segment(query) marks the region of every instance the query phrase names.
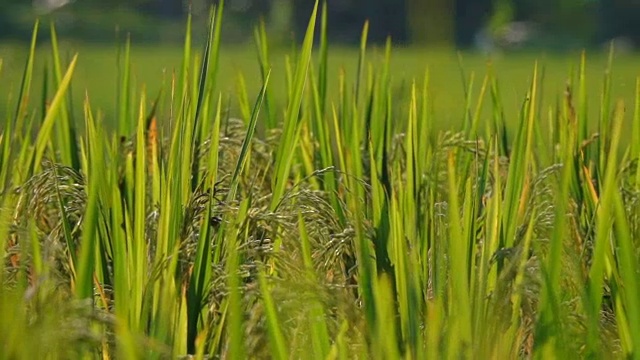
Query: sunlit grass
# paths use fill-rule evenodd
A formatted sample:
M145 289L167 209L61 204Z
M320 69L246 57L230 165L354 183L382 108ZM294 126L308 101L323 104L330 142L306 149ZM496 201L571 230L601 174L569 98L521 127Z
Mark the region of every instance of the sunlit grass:
M220 47L223 7L212 9L206 43L194 41L189 20L182 49L147 49L125 42L113 49L60 46L53 30L50 48L38 48L37 23L28 53L2 60L0 78L7 91L0 145L0 256L3 260L0 295L0 357L7 358L222 358L385 358L634 358L640 345L638 280L640 175L638 144L640 137L640 97L629 58L590 56L535 58L528 54L496 59L490 66L479 55L457 56L368 45L365 23L359 50L334 49L326 40L325 6L314 9L304 42L294 51L271 51L265 27L256 27L254 49Z

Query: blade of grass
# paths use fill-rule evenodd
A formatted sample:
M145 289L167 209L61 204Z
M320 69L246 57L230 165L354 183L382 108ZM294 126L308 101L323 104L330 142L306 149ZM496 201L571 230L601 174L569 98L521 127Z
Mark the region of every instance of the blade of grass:
M100 189L102 181L104 178L104 159L101 139L92 117L88 115L87 120L87 142L89 149L87 160L92 165L87 173L87 202L83 224L83 229L81 242L80 255L78 259L76 287L75 294L78 299L84 299L92 297L94 293L93 280L93 276L95 265L95 247L99 240L97 231L98 227L98 218L100 210ZM85 102L85 110L87 114L91 113L88 97ZM70 68L72 69L75 62L75 57ZM68 70L67 75L71 74Z
M620 298L620 303L624 304L624 308L618 308L617 314L621 329L624 324L628 324L627 332L630 336L632 342L626 350L628 356L632 356L637 350L640 345L640 310L637 305L640 301L640 294L637 275L639 270L638 263L638 259L635 249L637 248L632 239L632 232L627 219L627 211L620 192L616 190L613 196L613 203L615 222L614 228L616 236L616 240L619 250L616 254L620 271L621 282L620 287L622 291L615 296ZM624 315L626 315L625 321L620 321ZM618 131L614 128L614 134Z
M33 70L35 59L35 50L39 25L39 20L36 20L34 26L30 45L29 54L25 65L20 90L18 96L18 104L16 109L14 121L16 133L19 137L22 133L24 124L23 123L27 113L27 108L29 104L29 100L31 89L31 85L33 77Z
M604 281L609 273L608 268L614 263L611 251L611 233L614 211L614 198L617 187L617 156L623 113L622 104L618 104L617 110L613 118L613 132L611 136L611 145L609 149L604 172L604 181L597 214L596 235L591 267L589 271L589 281L587 289L590 296L589 306L591 323L589 327L589 337L587 342L591 347L592 352L598 354L598 349L600 342L598 336L598 326L603 296Z
M516 228L521 223L519 207L520 204L526 203L526 197L527 192L524 190L530 177L529 173L533 164L534 128L536 116L538 85L538 67L536 62L533 73L531 87L526 100L520 127L514 143L515 148L510 158L511 165L507 176L505 192L505 199L503 223L505 228L504 239L504 246L511 247L515 239Z
M468 247L464 238L461 219L459 214L460 208L458 197L458 186L455 174L456 164L455 166L456 157L452 151L448 158L448 189L449 197L448 206L449 210L448 215L450 223L450 238L448 248L448 253L450 257L450 272L451 276L450 293L454 300L450 304L449 314L452 328L450 331L457 335L454 339L450 339L449 356L456 357L466 352L472 340L471 335L471 320L468 277L466 271L469 267L467 263L468 259Z
M298 143L301 124L300 116L300 112L307 74L311 59L315 29L318 1L316 0L302 46L302 50L297 63L295 76L293 79L291 94L286 112L283 131L276 153L275 174L272 183L272 201L270 205L270 210L274 210L284 194Z
M258 59L260 66L260 72L264 83L266 77L270 70L271 66L269 58L269 47L266 26L264 20L261 20L259 25L254 32L254 37L258 54ZM268 91L266 95L265 102L266 125L267 129L272 129L276 128L277 124L276 110L272 94Z
M71 116L72 112L70 106L70 99L65 97L64 105L60 106L60 119L57 123L57 142L55 147L60 154L62 163L68 165L77 170L81 166L79 165L78 152L76 138L76 127ZM56 87L60 87L63 77L57 36L53 21L50 27L54 78Z
M40 168L45 149L51 140L50 136L54 123L58 116L60 107L63 106L64 96L70 84L76 64L78 55L76 54L70 64L51 103L35 142L35 150L33 163L33 173L37 173Z
M244 169L247 159L247 155L250 149L251 142L255 132L257 122L262 105L265 98L267 88L270 75L270 72L269 72L261 89L253 109L248 128L244 139L242 145L240 153L230 181L230 189L227 198L230 201L235 199L239 184L240 176Z
M313 353L315 359L326 359L329 354L330 336L327 327L325 310L320 299L311 299L312 303L309 310L310 314L309 323L311 330L311 337ZM302 256L306 272L307 279L312 283L317 283L318 280L315 273L310 244L309 235L303 216L299 213L298 218L298 226L300 234Z
M130 35L128 33L125 45L124 58L120 64L119 69L121 73L120 82L118 88L118 131L120 135L127 136L130 134L133 128L131 112L131 95L130 91L131 87L131 81L130 77L131 65L130 53L131 43Z
M238 235L245 232L241 226L247 215L249 204L249 197L241 202L235 222L226 237L227 247L227 265L226 269L228 276L229 295L228 300L229 325L228 329L230 345L229 353L232 358L244 359L246 351L244 344L244 310L242 305L241 288L241 283L238 275L240 263L240 255L238 250L239 244Z
M360 41L359 52L356 83L354 91L354 95L355 103L359 105L363 78L365 62L366 58L366 51L368 38L369 26L369 21L365 21L362 31Z
M269 335L271 352L272 358L275 359L282 360L289 359L288 351L285 342L284 336L281 330L276 309L266 277L263 269L260 269L258 273L258 278L262 296L262 300L265 307L267 326L267 330Z

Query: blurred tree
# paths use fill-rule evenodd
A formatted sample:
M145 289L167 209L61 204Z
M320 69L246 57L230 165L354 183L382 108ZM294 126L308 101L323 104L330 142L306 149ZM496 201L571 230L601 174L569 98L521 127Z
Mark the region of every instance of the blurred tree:
M611 7L615 2L624 1L629 1L638 3L638 0L513 0L515 13L515 20L523 20L536 22L542 26L547 34L547 42L557 42L561 48L563 44L574 43L581 43L584 45L594 40L602 29L598 20L598 1L607 7ZM609 21L616 21L614 18Z
M225 9L230 13L232 13L235 18L247 24L251 28L255 25L260 18L268 18L272 5L272 0L241 0L231 1L227 0L225 3Z
M183 5L181 0L156 0L155 9L157 14L164 17L169 18L173 18L180 17L183 12Z
M372 42L381 43L385 41L389 35L395 43L405 43L408 39L407 12L406 0L378 0L372 1L360 0L369 5L364 7L366 18L370 20L371 24L369 34Z
M485 27L491 28L510 21L531 21L539 24L549 35L547 40L562 46L575 38L585 45L587 41L602 41L617 37L626 37L640 45L640 0L326 0L329 12L329 36L332 41L354 44L358 42L364 21L369 19L371 23L369 38L371 42L382 42L389 34L395 43L411 42L419 44L471 46L478 31ZM254 26L259 18L277 19L279 32L291 29L299 40L304 33L315 0L226 0L227 15L224 22L250 37ZM197 16L206 15L209 6L220 0L75 0L70 6L77 15L98 9L110 12L115 9L133 9L145 14L171 20L183 16L190 5ZM31 28L32 0L0 0L0 37L15 36L27 39Z
M597 6L598 8L599 20L602 30L600 34L599 40L604 41L616 38L625 37L632 41L636 46L640 45L640 0L592 0L598 2Z
M491 9L496 7L491 5L496 0L457 0L455 8L455 37L457 45L464 48L472 46L476 35L487 23L491 16L496 13Z
M291 26L293 35L296 40L301 40L304 36L308 22L309 17L313 10L314 5L314 1L304 0L291 0Z
M133 0L129 1L117 0L106 0L98 2L94 6L105 6L112 9L114 6L132 8L142 13L154 15L166 19L173 19L178 18L184 14L183 0ZM80 0L84 2L89 1L95 2L96 0Z
M450 46L456 43L466 46L472 44L474 35L485 23L489 16L492 0L328 0L329 24L329 35L332 40L353 44L359 41L360 31L364 22L369 19L371 23L369 38L371 42L383 42L390 35L395 44L407 42ZM298 40L306 29L308 17L313 8L314 0L290 0L292 4L292 24Z
M406 13L404 4L405 0L327 0L328 18L328 36L332 41L353 44L357 44L360 39L362 29L365 21L370 20L369 37L370 43L383 43L389 35L397 43L405 42L407 38L407 30ZM316 0L292 0L292 26L296 39L301 40L308 24L308 20Z

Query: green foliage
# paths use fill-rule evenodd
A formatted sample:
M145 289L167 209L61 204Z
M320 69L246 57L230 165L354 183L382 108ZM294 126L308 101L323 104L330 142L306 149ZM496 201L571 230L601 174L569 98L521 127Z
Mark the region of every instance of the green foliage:
M612 77L606 72L600 105L588 102L584 53L558 104L545 108L541 99L544 68L535 63L513 138L508 137L501 89L492 68L476 90L473 75L464 78L464 118L459 132L438 132L431 69L400 98L393 90L392 45L388 41L380 63L371 60L367 49L368 23L364 27L354 77L338 76L338 93L330 93L326 6L315 6L302 46L292 52L286 72L273 71L265 26L256 28L258 84L241 76L238 85L242 119L228 115L218 81L223 3L211 11L207 40L201 53L193 50L190 18L187 23L182 65L154 101L132 84L129 41L124 45L117 97L117 134L105 129L89 93L82 104L84 131L79 132L69 91L81 53L63 63L52 26L52 64L45 69L42 104L32 103L37 23L14 111L5 115L0 141L0 255L3 261L0 276L0 347L5 358L202 358L404 358L637 357L640 344L638 279L640 171L637 141L626 147L622 134L630 120L633 140L640 138L640 95L632 116L626 115L622 101L613 105ZM587 110L599 107L598 134L589 134ZM277 75L288 85L283 95L275 92L272 85ZM259 90L252 108L247 89ZM489 120L483 123L482 107L490 107ZM313 53L314 37L320 38L319 53ZM287 100L280 108L273 99L279 95ZM167 95L168 110L160 105Z

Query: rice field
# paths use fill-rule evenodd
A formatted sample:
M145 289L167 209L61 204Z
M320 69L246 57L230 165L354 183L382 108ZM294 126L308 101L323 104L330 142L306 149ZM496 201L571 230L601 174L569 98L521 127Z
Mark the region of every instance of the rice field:
M501 88L502 103L509 125L517 123L522 102L529 88L533 64L537 61L541 68L541 103L543 107L554 106L562 98L567 81L580 64L580 53L513 53L486 55L477 52L463 51L459 53L413 47L393 47L390 62L390 88L396 100L406 100L413 80L422 80L426 70L430 71L431 106L437 115L436 123L444 128L459 126L465 115L464 99L469 80L473 76L473 95L476 101L485 76L493 74ZM75 103L82 103L86 92L90 93L95 108L103 114L106 126L112 127L117 109L116 94L119 86L118 73L121 61L117 43L105 44L78 43L60 40L60 57L68 61L73 54L78 53L78 62L69 92ZM255 43L235 45L220 45L219 71L216 77L215 91L222 92L226 104L237 117L239 106L237 96L238 88L243 81L250 99L255 99L261 86L249 80L261 77ZM137 44L133 38L130 57L132 88L139 92L144 87L149 94L155 94L170 83L172 74L180 69L184 49L169 45ZM0 43L0 55L3 59L3 70L0 74L0 111L4 113L14 108L24 69L24 63L29 54L29 43ZM353 83L357 72L359 49L328 45L330 50L327 55L327 73L328 99L338 101L339 78L343 72L347 82ZM626 53L614 55L614 66L610 75L612 97L630 103L634 100L635 79L639 71L637 53ZM586 81L589 85L587 96L589 103L599 104L609 53L591 48L586 53L588 60L585 71ZM270 83L274 100L281 108L285 106L286 69L287 56L291 56L291 49L278 47L269 50L273 77ZM46 64L51 62L51 47L49 39L41 36L35 50L33 83L38 85L33 90L33 97L40 98ZM384 60L384 47L370 45L366 50L366 64L378 67ZM482 122L491 119L491 106L482 106ZM593 120L599 115L598 105L587 109ZM316 45L313 60L317 68L318 50ZM75 107L78 116L82 116L81 107Z
M304 41L293 49L270 49L265 27L257 26L253 46L221 47L223 7L213 9L205 43L194 41L190 22L186 23L183 49L147 47L125 42L113 47L65 43L53 31L50 40L35 36L30 46L0 45L1 114L0 157L0 358L234 359L257 358L293 359L590 358L637 358L640 344L640 243L640 89L634 55L599 54L512 54L490 60L478 54L455 54L366 44L368 25L364 25L360 49L333 48L327 41L323 8L315 6Z

